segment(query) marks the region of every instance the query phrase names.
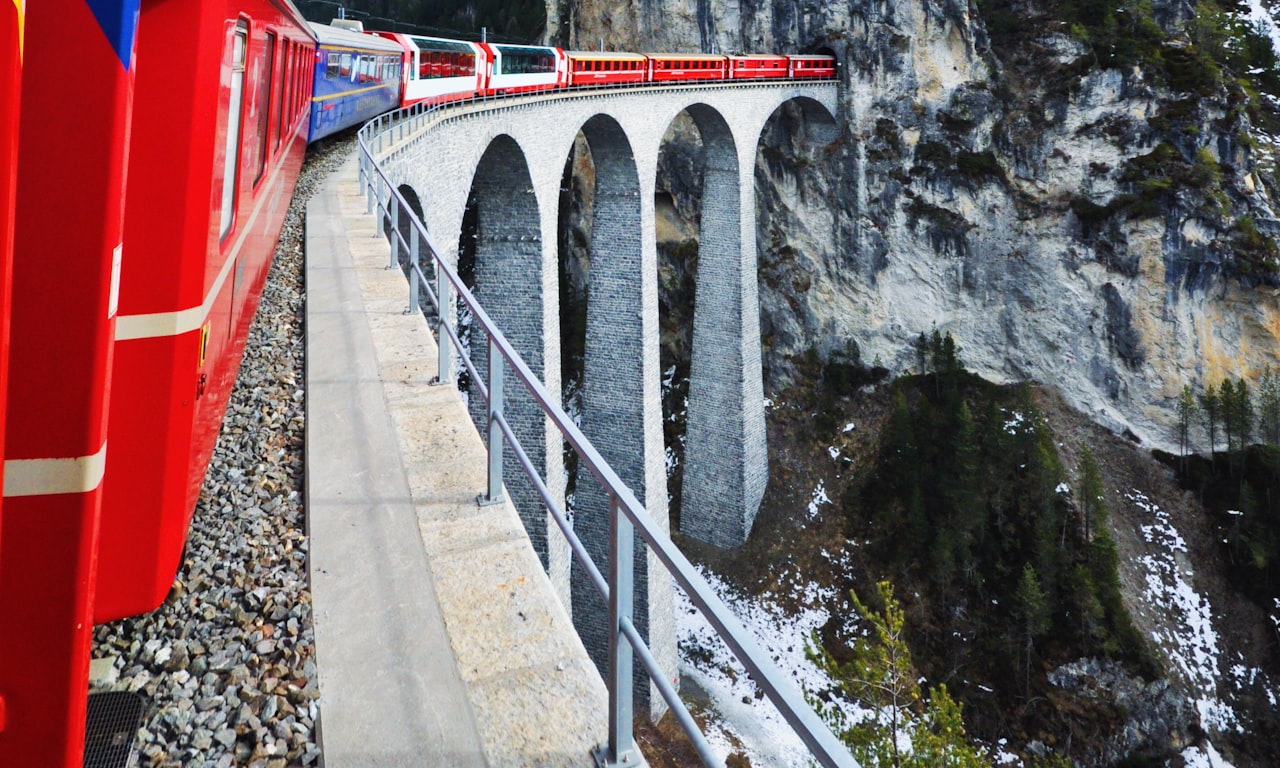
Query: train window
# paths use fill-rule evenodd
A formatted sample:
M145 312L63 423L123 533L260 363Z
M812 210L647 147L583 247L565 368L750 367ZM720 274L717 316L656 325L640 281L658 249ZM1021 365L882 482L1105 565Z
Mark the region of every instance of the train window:
M234 219L239 160L240 131L248 29L246 24L242 21L236 28L230 44L230 96L227 115L227 126L224 150L223 184L220 219L220 240L225 239L231 230Z
M351 53L342 53L340 55L339 76L345 78L349 77L351 72Z
M338 53L329 53L327 61L326 78L334 78L339 75L340 61L340 57Z
M277 96L277 113L278 135L283 136L287 118L292 109L293 67L293 42L286 39L281 56L281 73L282 77L280 90Z
M255 185L261 180L265 172L269 143L267 139L270 99L273 83L273 68L276 37L275 33L267 32L260 71L259 88L255 103L258 119L257 131L258 147L257 165L254 180Z
M308 62L314 58L311 51L304 47L300 52L299 83L299 100L298 107L300 111L304 110L311 94L313 85L312 81L315 76L315 65L308 66Z
M278 151L283 133L282 129L284 96L285 84L289 81L285 78L274 91L272 108L273 118L270 123L270 144L273 151ZM275 57L268 61L268 67L275 69ZM284 75L284 63L288 60L281 56L281 70Z

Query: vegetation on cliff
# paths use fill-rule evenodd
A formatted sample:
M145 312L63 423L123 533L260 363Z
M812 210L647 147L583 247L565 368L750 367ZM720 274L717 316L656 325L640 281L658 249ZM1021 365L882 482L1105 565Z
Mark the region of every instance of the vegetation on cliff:
M1273 237L1259 231L1258 219L1270 211L1256 209L1249 195L1254 184L1277 193L1270 152L1259 152L1259 138L1280 132L1280 61L1266 25L1250 20L1248 4L1225 0L1200 0L1193 5L1112 0L1051 0L1029 4L1005 0L981 0L978 4L1005 80L1002 92L1015 103L1077 92L1084 78L1102 69L1122 72L1128 89L1156 100L1156 113L1142 125L1114 123L1099 127L1128 155L1116 172L1122 191L1101 200L1083 189L1070 201L1085 240L1105 254L1115 239L1115 227L1121 219L1168 217L1175 227L1191 216L1210 224L1214 235L1204 248L1183 248L1168 256L1185 262L1174 274L1221 273L1250 285L1280 283L1280 252ZM1081 56L1055 62L1038 48L1045 35L1064 34L1077 43ZM1091 173L1101 176L1114 170L1095 166ZM1040 34L1026 35L1028 21ZM1013 104L1009 114L1022 114L1023 108Z

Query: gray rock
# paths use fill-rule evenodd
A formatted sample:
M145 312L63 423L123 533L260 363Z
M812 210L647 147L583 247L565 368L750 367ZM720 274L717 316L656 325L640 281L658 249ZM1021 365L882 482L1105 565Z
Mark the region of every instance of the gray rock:
M236 731L230 728L225 728L217 732L213 738L225 748L231 748L236 742Z

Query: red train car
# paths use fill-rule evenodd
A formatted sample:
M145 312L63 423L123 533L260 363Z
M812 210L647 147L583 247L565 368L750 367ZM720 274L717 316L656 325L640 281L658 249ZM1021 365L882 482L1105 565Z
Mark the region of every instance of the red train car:
M827 55L789 55L788 59L790 64L789 76L798 79L832 79L836 77L836 62L834 57Z
M190 0L144 5L139 30L139 57L167 64L138 73L125 226L126 257L121 270L106 475L103 494L99 574L94 616L96 623L152 610L163 601L176 573L192 515L305 150L310 106L315 36L295 8L282 0ZM192 56L193 50L212 50L213 56Z
M0 694L5 700L6 725L0 733L0 766L79 766L82 761L87 681L102 480L107 441L106 411L115 319L114 285L120 262L138 0L41 0L25 8L15 196L9 371L6 411L3 530L0 534Z
M789 74L788 60L787 56L762 54L760 55L737 55L728 57L729 79L761 79L786 78Z
M727 75L727 57L722 55L698 54L646 53L651 62L651 82L716 80L725 80Z
M641 54L596 52L566 51L568 75L567 83L570 87L581 86L645 83L649 77L648 65L649 59Z
M26 9L14 217L13 293L0 577L0 765L82 765L90 638L93 622L154 609L172 584L198 493L305 148L315 38L287 0L42 0ZM134 58L161 64L136 71Z

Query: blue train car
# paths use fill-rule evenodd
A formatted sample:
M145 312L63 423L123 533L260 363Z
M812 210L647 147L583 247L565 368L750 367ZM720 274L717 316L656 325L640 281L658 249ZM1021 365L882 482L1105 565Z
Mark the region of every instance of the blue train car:
M321 24L310 23L319 40L315 62L312 102L313 106L308 141L312 142L348 127L362 123L375 116L399 107L401 97L401 76L404 51L396 42L368 34Z

